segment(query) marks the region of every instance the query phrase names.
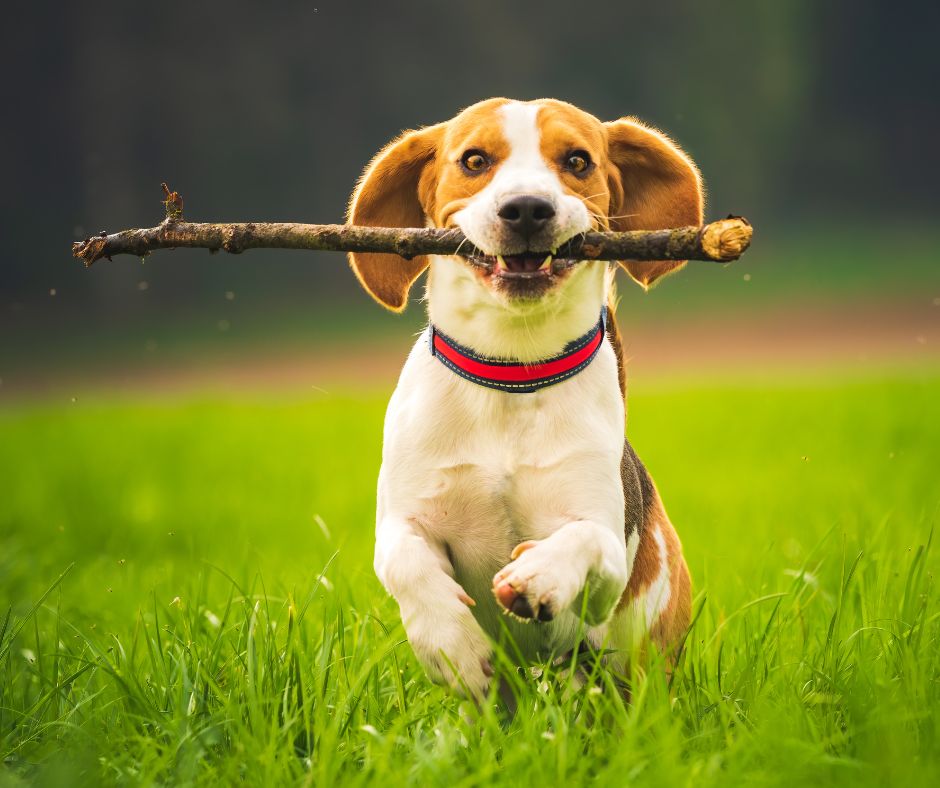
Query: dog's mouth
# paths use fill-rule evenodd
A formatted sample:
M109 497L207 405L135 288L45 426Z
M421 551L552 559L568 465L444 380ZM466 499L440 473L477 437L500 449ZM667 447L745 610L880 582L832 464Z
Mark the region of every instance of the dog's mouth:
M503 255L481 256L468 258L472 265L484 269L487 274L503 279L528 279L549 278L570 268L576 261L564 258L556 258L550 250L543 252L528 252L512 255Z

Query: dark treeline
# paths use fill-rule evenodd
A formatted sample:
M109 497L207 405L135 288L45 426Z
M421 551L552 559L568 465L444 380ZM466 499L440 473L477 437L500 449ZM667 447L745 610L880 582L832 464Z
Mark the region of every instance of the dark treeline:
M474 0L470 2L251 2L27 3L8 13L4 34L3 213L5 230L0 297L8 303L47 283L51 271L79 292L108 291L103 277L84 277L66 253L73 236L157 221L160 180L183 192L192 219L341 220L347 195L370 154L401 129L449 118L462 106L492 95L565 98L605 119L633 113L672 134L698 161L709 185L711 218L729 211L745 213L770 229L813 215L842 221L926 217L937 207L936 188L928 173L938 171L937 131L940 126L935 41L940 22L937 3L885 5L851 0L777 2L672 0L653 3ZM207 266L181 275L179 287L198 287L213 271Z

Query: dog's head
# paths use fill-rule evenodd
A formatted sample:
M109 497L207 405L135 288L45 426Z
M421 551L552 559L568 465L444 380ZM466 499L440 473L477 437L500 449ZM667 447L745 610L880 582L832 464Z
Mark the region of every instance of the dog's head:
M405 133L382 149L367 167L351 199L348 215L350 224L392 227L458 227L485 256L477 259L459 258L478 284L502 302L532 301L563 288L573 272L572 261L555 259L554 254L564 242L587 230L655 229L701 224L703 197L700 177L692 161L666 136L630 117L605 123L569 104L554 100L520 102L497 98L473 105L448 122ZM409 288L429 263L423 256L406 262L394 255L350 253L351 265L367 291L385 306L397 312L405 307ZM680 261L641 263L619 262L644 288L684 263Z

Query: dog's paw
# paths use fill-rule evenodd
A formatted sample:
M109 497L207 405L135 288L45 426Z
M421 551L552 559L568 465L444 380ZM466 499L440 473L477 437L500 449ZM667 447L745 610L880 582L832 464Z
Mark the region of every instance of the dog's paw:
M527 541L516 546L511 555L512 561L495 575L493 582L493 591L497 601L506 612L524 621L550 621L573 603L583 589L585 577L573 567L570 556L566 557L545 542Z
M417 658L432 681L450 688L458 695L479 700L486 696L493 671L490 660L491 654L490 643L470 611L465 600L460 598L456 606L452 604L434 608L426 607L407 616L403 609L403 618L409 642Z

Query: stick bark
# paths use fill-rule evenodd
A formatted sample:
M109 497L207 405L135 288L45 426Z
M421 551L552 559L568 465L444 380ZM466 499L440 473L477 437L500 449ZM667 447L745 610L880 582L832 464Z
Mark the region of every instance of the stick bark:
M457 255L471 257L483 255L457 229L395 228L263 222L226 223L191 223L182 218L182 199L164 185L167 218L156 227L126 230L111 234L103 233L73 244L73 255L89 267L99 259L125 254L143 257L158 249L183 248L204 248L212 252L222 250L235 254L254 248L293 249L317 251L392 253L408 259L418 255ZM751 225L741 217L731 217L698 227L620 232L590 232L576 237L557 250L555 257L580 260L698 260L726 262L736 259L748 248L752 233Z

